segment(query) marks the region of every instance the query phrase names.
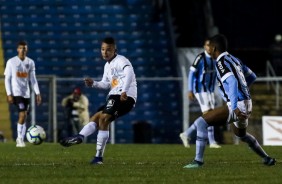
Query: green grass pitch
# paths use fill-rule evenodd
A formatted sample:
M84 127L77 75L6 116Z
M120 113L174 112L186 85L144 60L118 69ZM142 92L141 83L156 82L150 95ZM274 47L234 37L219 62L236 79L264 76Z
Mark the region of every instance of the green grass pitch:
M194 169L183 169L183 167L194 158L195 150L195 145L188 149L179 144L123 144L107 145L103 165L91 166L89 162L95 153L96 144L82 144L67 148L61 147L59 144L47 143L37 146L27 143L27 147L23 148L16 148L14 143L0 143L0 183L7 184L73 184L77 183L82 184L95 184L99 183L103 184L136 183L152 184L169 183L175 184L184 183L220 183L224 184L229 183L251 184L266 183L270 184L277 183L282 183L282 164L278 161L281 159L282 147L276 146L264 146L265 150L272 156L276 158L278 162L275 166L268 167L263 165L260 158L251 151L245 144L236 145L225 145L220 149L214 149L206 148L205 159L205 163L202 168Z

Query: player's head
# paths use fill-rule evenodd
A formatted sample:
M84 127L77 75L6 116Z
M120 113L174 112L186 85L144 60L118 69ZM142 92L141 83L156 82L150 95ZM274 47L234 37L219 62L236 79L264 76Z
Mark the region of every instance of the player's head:
M210 40L210 38L206 38L204 43L204 47L205 51L209 54L211 54Z
M101 49L101 54L104 60L109 61L113 60L112 59L116 54L117 49L116 46L115 39L111 37L107 37L102 40Z
M18 57L21 57L19 58L24 59L26 56L28 50L27 43L26 41L20 41L17 43L17 47Z
M211 56L215 59L222 53L226 51L227 51L227 49L228 45L227 40L225 36L221 34L218 34L216 35L212 37L211 36L210 42L211 52Z

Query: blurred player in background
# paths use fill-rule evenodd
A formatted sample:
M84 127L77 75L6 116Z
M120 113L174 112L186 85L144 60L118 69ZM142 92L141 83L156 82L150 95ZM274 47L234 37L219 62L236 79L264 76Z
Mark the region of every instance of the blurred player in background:
M215 61L211 58L210 53L211 53L210 46L210 40L206 39L204 43L204 52L200 53L196 58L193 63L190 69L188 80L188 97L191 101L197 99L201 108L202 113L204 114L211 110L215 108L215 100L214 93L216 76L215 65ZM190 127L179 135L185 147L190 147L189 140L191 139L192 133L196 131L196 127L193 123ZM208 137L210 148L219 148L222 147L216 143L214 136L214 127L209 125L208 130Z
M78 133L84 124L85 126L89 121L89 111L88 109L89 105L89 101L87 97L83 94L82 93L80 88L76 87L71 94L62 99L62 105L65 109L66 113L67 127L69 135L79 134Z
M38 84L36 77L35 70L35 64L33 60L27 56L28 47L27 42L23 41L19 41L17 45L17 49L18 55L12 58L7 61L4 73L5 77L5 87L7 95L7 99L8 103L16 105L18 110L17 136L16 143L16 147L25 147L24 139L26 131L26 120L29 109L30 103L30 92L29 81L36 95L36 99L37 105L41 104L41 97Z
M96 154L90 164L103 164L103 156L107 141L109 137L109 127L111 122L117 118L126 114L132 110L135 105L137 97L137 85L134 70L132 65L128 59L121 55L117 54L117 50L116 45L114 38L110 37L107 37L103 39L101 46L101 53L102 57L106 62L104 69L103 79L99 82L87 77L84 81L86 86L101 89L110 89L108 96L104 105L98 109L98 111L90 118L90 122L82 128L78 135L71 137L66 138L61 140L60 143L61 145L66 147L81 143L84 138L92 134L98 129L96 149Z
M225 36L220 34L211 38L210 42L211 46L211 57L217 61L216 66L217 78L221 94L227 105L216 108L196 119L194 123L197 129L196 152L196 156L192 162L183 168L196 168L201 167L204 163L204 153L207 137L207 126L219 126L227 123L233 121L232 128L235 135L239 137L241 141L246 142L255 153L263 159L263 163L268 166L275 165L276 160L268 156L268 155L253 136L247 132L248 120L252 111L252 102L249 90L249 86L255 81L256 75L245 65L237 58L227 52L227 40Z

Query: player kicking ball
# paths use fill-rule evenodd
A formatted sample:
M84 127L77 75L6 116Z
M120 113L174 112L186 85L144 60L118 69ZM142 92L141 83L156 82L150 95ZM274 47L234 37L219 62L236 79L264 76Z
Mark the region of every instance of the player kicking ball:
M104 105L98 109L98 111L90 118L90 122L83 127L79 134L72 137L68 137L61 140L60 143L63 146L68 147L73 145L82 143L84 138L98 131L97 138L96 150L96 154L90 164L103 164L103 156L104 152L109 136L109 127L110 123L119 117L124 115L131 111L135 105L137 97L137 85L134 71L132 65L128 59L121 55L117 54L117 51L115 41L112 37L108 37L103 39L101 46L101 54L106 63L104 67L104 72L102 80L98 82L90 78L86 78L84 81L86 86L101 89L110 89L108 96Z

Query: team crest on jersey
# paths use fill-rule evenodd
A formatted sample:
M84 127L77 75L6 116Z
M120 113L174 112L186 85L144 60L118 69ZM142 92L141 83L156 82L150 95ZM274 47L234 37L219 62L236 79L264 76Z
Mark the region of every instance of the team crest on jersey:
M25 66L28 70L29 67L29 64L25 64Z
M113 106L115 102L115 100L111 99L107 102L106 109L110 109L112 106L113 108Z

